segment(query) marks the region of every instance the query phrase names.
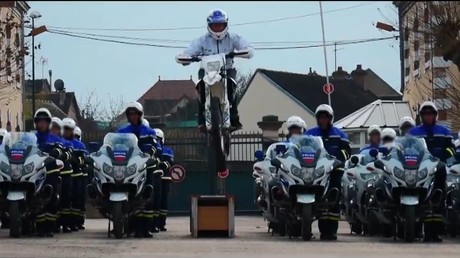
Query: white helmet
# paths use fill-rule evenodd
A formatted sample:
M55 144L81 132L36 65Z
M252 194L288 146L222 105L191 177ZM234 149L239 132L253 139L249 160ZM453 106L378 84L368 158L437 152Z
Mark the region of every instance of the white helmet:
M156 134L157 137L161 139L160 140L163 144L164 142L164 133L161 129L157 128L154 129L154 130Z
M74 131L74 136L76 136L81 137L82 133L81 129L77 126L75 127L73 133Z
M62 127L67 127L73 130L76 126L76 122L71 118L64 118L62 121Z
M7 136L8 132L6 129L0 128L0 137L4 137Z
M51 122L52 118L51 112L46 108L40 108L35 112L34 117L34 121L38 120L39 119L45 119L49 121L47 122Z
M219 9L215 9L210 12L210 13L207 18L207 29L211 37L215 39L216 40L221 40L227 35L228 31L228 19L227 14L223 11ZM224 26L223 30L218 31L214 31L212 28L213 23L214 24L223 24Z
M327 104L322 104L318 106L315 112L315 116L317 116L321 113L326 113L330 115L331 117L331 123L333 122L334 118L334 112L331 106Z
M370 135L375 132L378 132L380 135L382 132L382 131L380 127L381 126L376 125L372 125L368 128L367 132L368 136L368 139L370 139Z
M144 118L142 120L142 124L145 126L150 127L150 124L148 120Z
M62 120L60 118L56 117L52 117L51 122L52 126L53 124L59 126L57 127L62 128Z
M438 118L438 109L436 107L435 103L434 103L430 101L425 101L425 103L424 101L420 107L419 111L420 117L421 119L422 114L425 109L432 109L436 114L436 121Z
M394 129L390 128L384 128L381 133L381 137L382 139L386 138L390 138L394 140L395 139L397 135L396 136L396 131Z
M407 116L402 118L401 117L399 124L399 126L400 130L404 125L409 124L413 127L415 126L415 122L412 117Z
M301 128L302 133L303 133L307 126L305 121L300 117L295 115L291 116L287 119L286 124L288 131L291 127L295 126Z
M144 114L143 107L139 102L132 102L128 103L126 107L124 113L125 111L125 115L129 109L133 109L137 110L140 114L141 117L143 117L143 112Z

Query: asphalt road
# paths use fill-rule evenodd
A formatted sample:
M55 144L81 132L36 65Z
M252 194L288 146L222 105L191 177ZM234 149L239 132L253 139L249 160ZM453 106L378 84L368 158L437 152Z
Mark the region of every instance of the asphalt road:
M107 221L102 219L96 220L88 220L86 224L86 230L69 234L58 234L53 238L47 238L43 239L32 237L17 239L9 239L7 230L0 230L0 257L134 257L173 257L226 258L235 257L239 258L252 257L264 258L285 256L290 258L305 257L331 258L336 257L348 258L367 257L403 258L424 257L460 257L460 238L454 239L445 239L443 243L435 244L427 244L420 242L409 244L381 238L350 235L348 226L345 222L341 222L338 242L323 242L316 239L309 242L303 242L299 239L290 240L286 237L272 236L266 232L266 224L260 217L236 217L236 237L232 239L222 238L203 238L195 239L190 236L189 229L189 217L177 217L168 219L168 232L156 234L153 239L123 239L119 240L107 238ZM315 224L315 236L318 237L317 228Z

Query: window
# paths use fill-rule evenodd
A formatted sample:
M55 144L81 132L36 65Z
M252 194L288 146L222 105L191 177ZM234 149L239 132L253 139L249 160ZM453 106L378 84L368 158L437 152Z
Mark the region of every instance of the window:
M429 11L428 7L425 7L424 12L424 19L423 19L425 24L429 23Z
M349 140L352 145L359 145L361 144L360 139L360 132L355 132L351 133L348 133Z
M404 57L407 58L409 57L409 53L410 53L409 49L405 49L404 52Z
M406 26L404 30L404 39L405 41L409 41L409 28Z
M433 71L433 77L436 78L445 78L447 76L447 72L445 68L434 68Z

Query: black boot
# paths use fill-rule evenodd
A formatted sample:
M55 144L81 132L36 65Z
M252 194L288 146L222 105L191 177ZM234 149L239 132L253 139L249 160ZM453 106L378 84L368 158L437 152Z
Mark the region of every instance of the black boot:
M151 228L150 232L154 233L158 233L160 232L159 228L158 224L159 226L159 218L158 216L154 216L151 224Z
M137 238L143 238L143 229L144 225L142 225L143 223L143 218L141 217L136 217L134 220L134 224L135 232L134 237Z
M159 220L159 222L158 227L160 231L165 232L168 230L165 228L166 222L166 216L164 215L160 215Z
M47 221L44 223L45 231L45 236L48 237L54 237L54 232L53 234L55 227L55 222L53 221Z
M37 236L40 237L44 237L45 235L44 222L36 222L36 228Z

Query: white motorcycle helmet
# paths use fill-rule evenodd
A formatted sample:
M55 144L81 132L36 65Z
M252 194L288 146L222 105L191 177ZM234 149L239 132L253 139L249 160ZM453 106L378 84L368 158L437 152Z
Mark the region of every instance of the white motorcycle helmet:
M327 104L322 104L318 106L315 112L315 116L317 117L321 114L324 113L328 114L331 118L331 124L333 123L334 119L334 112L331 106Z
M381 133L381 138L384 139L388 139L388 138L392 140L394 140L395 139L397 135L395 130L391 128L384 128Z
M46 108L40 108L35 112L34 117L34 122L35 122L40 119L45 119L49 122L47 123L51 123L52 120L52 116L50 111Z
M126 107L124 112L127 117L127 115L129 110L133 109L137 111L140 115L141 123L142 121L144 112L143 107L139 102L129 102Z
M161 129L157 128L154 129L154 130L156 134L157 138L159 138L159 139L162 145L163 144L164 144L165 139L164 137L164 133Z
M289 130L293 127L295 126L296 127L301 128L301 130L302 134L303 134L307 126L305 122L301 117L294 115L292 116L291 116L287 119L286 124L288 132L289 134Z
M51 127L54 126L58 126L56 127L62 128L62 120L60 118L56 117L52 117L51 120Z
M420 118L422 121L422 116L424 112L428 109L431 109L434 113L435 111L436 117L436 121L438 118L438 109L436 107L435 103L434 103L430 101L424 101L420 107L419 112Z
M408 124L413 127L416 125L415 122L412 117L406 116L407 117L403 117L400 119L399 126L400 129Z
M219 9L215 9L210 12L210 13L207 18L207 29L210 36L216 40L221 40L227 35L228 31L228 19L227 14L223 11Z
M73 132L74 132L74 136L79 137L77 138L81 138L82 134L82 131L81 130L78 126L76 127L75 128Z
M71 118L64 118L62 121L62 127L64 128L66 127L73 130L76 128L76 122Z
M145 126L150 127L150 124L148 120L144 118L142 120L142 124Z
M1 139L0 144L2 144L5 140L7 138L8 134L7 130L2 128L1 130L0 128L0 135Z
M381 126L376 125L372 125L368 128L367 132L368 138L370 141L371 135L372 133L376 133L376 132L381 135L382 131L380 127Z

